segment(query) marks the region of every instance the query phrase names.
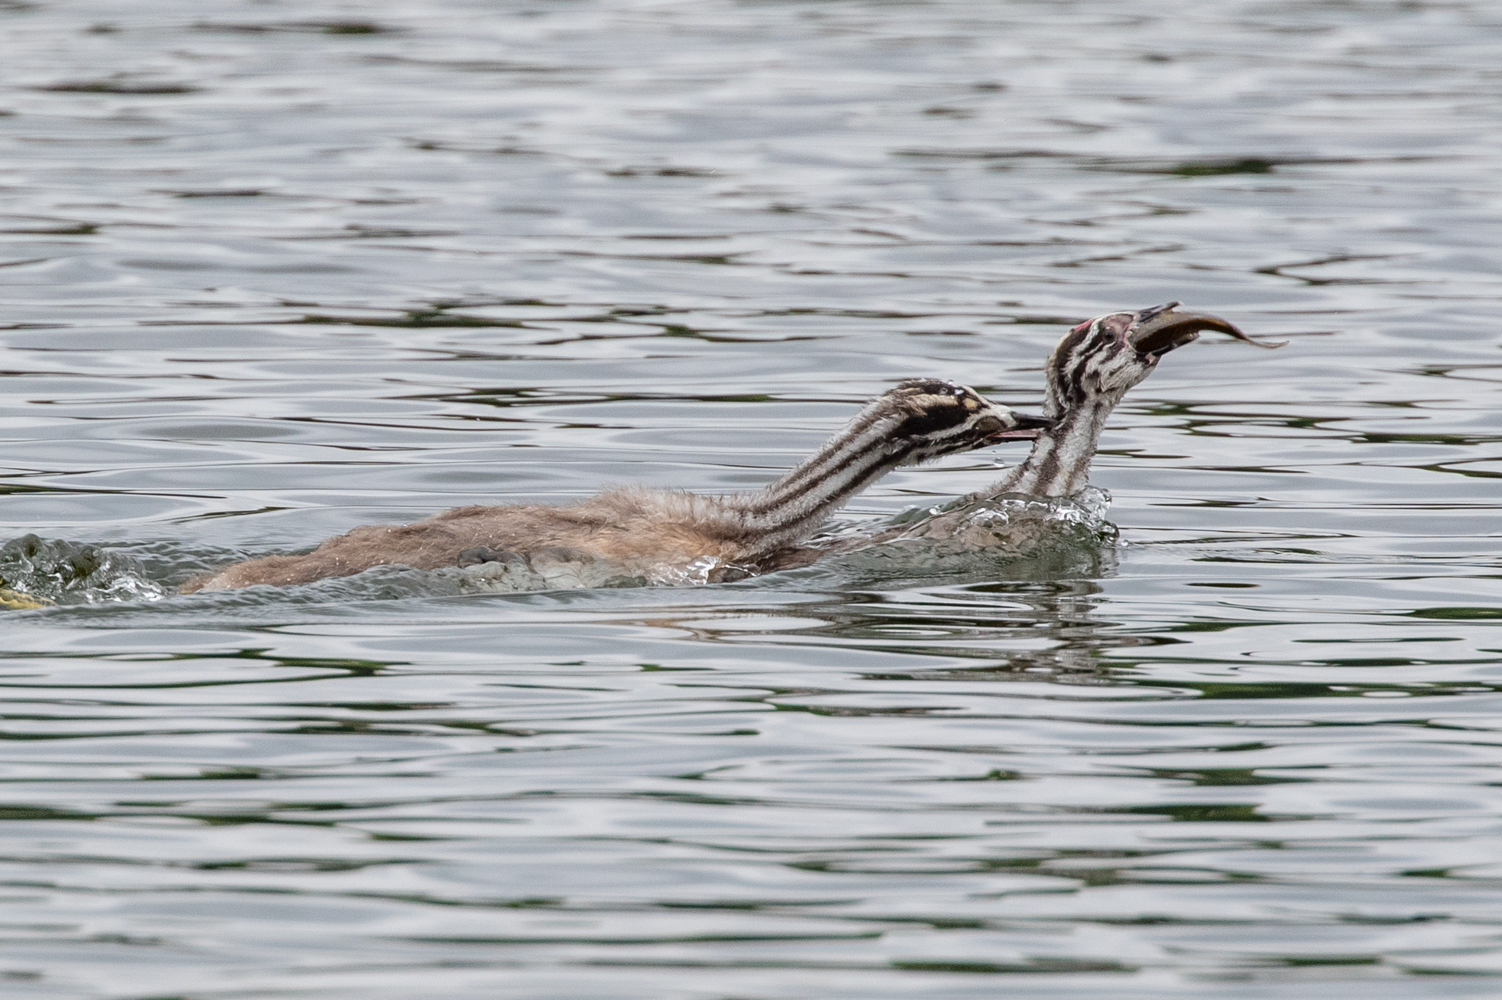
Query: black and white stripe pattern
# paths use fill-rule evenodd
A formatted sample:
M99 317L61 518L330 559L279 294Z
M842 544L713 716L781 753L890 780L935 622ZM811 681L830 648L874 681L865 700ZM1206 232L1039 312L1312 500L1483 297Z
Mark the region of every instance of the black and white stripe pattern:
M760 492L735 502L739 530L757 535L756 550L770 551L801 535L874 480L897 467L979 447L997 433L1019 427L1018 417L1008 408L990 402L970 388L952 382L937 380L907 380L877 399L815 455Z
M1041 431L1028 458L1001 481L970 497L979 498L1011 493L1051 496L1070 496L1089 485L1089 469L1107 418L1128 390L1152 373L1160 356L1140 353L1128 344L1127 335L1137 323L1163 312L1164 306L1140 311L1109 314L1074 327L1053 350L1046 367L1048 387L1044 413L1058 421L1054 428Z

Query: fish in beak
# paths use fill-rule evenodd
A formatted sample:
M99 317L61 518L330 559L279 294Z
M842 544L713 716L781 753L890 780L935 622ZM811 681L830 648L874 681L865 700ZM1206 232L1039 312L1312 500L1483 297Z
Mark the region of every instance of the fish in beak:
M1173 311L1182 303L1171 302L1139 311L1135 320L1125 334L1126 342L1141 355L1159 357L1198 338L1199 331L1221 332L1254 346L1271 349L1284 346L1288 341L1261 341L1253 339L1226 320L1206 313Z

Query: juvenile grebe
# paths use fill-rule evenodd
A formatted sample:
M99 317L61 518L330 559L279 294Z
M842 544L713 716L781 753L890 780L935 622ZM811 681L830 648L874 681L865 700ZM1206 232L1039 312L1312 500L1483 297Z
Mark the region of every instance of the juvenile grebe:
M1039 432L1028 458L995 484L962 498L967 501L1015 493L1059 497L1073 495L1089 485L1089 471L1107 418L1129 390L1150 376L1164 354L1197 339L1199 331L1218 331L1259 347L1277 348L1285 343L1255 341L1225 319L1203 313L1174 311L1181 303L1175 301L1134 312L1111 313L1074 326L1060 341L1047 360L1044 415L1055 420L1054 426Z
M256 584L289 585L354 574L378 565L399 564L425 569L542 557L581 562L605 561L627 573L700 562L713 568L701 577L711 581L755 570L770 553L788 548L812 532L855 494L894 468L1002 441L1033 438L1054 420L1015 413L954 382L921 379L905 381L876 399L819 452L759 492L719 497L639 488L614 489L579 503L559 506L537 505L473 506L457 508L413 524L364 526L327 540L311 553L299 556L272 556L239 563L184 585L183 592L236 588Z

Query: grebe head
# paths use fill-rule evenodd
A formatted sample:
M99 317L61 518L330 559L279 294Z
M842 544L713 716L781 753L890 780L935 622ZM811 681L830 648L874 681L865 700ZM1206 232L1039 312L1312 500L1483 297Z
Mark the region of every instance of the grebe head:
M903 464L914 464L947 454L965 451L1008 440L1029 440L1037 437L1039 431L1055 424L1052 418L1017 413L1005 406L991 402L970 387L946 380L915 379L903 381L877 399L871 406L894 452L906 451Z
M1044 411L1058 423L1041 434L1027 459L1000 481L973 496L992 497L1011 492L1050 496L1069 496L1088 486L1090 466L1107 419L1127 391L1150 375L1163 355L1196 339L1201 330L1219 331L1262 347L1277 347L1280 343L1254 341L1224 319L1206 314L1174 311L1177 301L1137 311L1107 314L1073 327L1056 346L1046 365L1047 390Z
M1219 331L1259 347L1278 347L1281 343L1255 341L1224 319L1199 312L1175 312L1178 301L1133 312L1119 312L1101 316L1076 326L1059 343L1048 360L1049 410L1056 415L1090 401L1114 406L1127 391L1150 375L1163 355L1196 339L1201 330Z
M1008 440L1037 438L1039 431L1056 424L1052 419L1014 413L1009 408L990 402L968 386L937 379L905 380L870 403L838 434L827 442L820 451L759 492L734 501L734 515L728 529L741 540L751 561L808 534L854 495L895 468Z

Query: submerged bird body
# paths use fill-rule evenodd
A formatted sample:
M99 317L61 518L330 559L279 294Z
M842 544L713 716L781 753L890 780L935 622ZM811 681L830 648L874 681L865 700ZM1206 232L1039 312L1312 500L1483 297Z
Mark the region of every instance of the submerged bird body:
M909 380L877 398L817 454L759 492L719 497L639 488L614 489L576 504L554 506L537 504L460 507L413 524L364 526L330 539L306 555L266 557L236 564L184 586L185 591L234 588L257 584L288 585L353 574L379 565L398 564L427 569L492 562L538 568L539 563L603 563L617 576L655 576L697 563L702 580L713 581L759 571L770 557L812 533L852 496L892 469L1003 440L1031 438L1052 420L1021 415L988 401L968 387L937 380Z

